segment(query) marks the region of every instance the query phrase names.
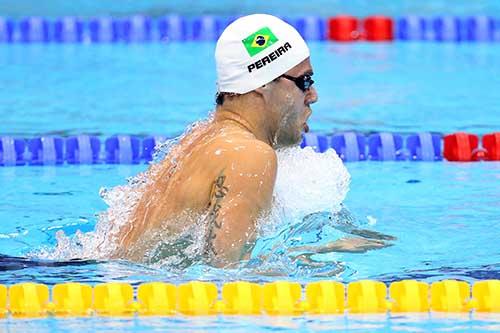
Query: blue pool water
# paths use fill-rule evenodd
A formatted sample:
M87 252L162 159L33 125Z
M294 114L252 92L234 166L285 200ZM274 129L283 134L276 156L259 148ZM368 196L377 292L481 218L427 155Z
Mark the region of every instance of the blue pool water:
M457 278L472 282L476 280L500 277L500 255L497 230L498 226L500 163L469 164L392 162L348 163L352 179L350 190L344 203L357 219L360 227L392 235L398 238L392 247L360 254L332 254L316 259L330 263L326 268L305 270L298 265L285 269L276 264L280 277L306 282L324 278L324 271L345 282L368 278L390 282L406 278L416 278L431 282L446 278ZM98 195L100 187L122 184L125 178L143 170L146 166L102 166L82 166L1 168L1 182L10 185L2 190L1 221L9 221L0 225L0 253L13 256L23 256L40 247L55 244L55 233L60 230L72 236L78 229L85 232L93 230L96 220L96 212L102 211L107 207ZM201 266L181 271L169 268L159 269L134 265L124 262L87 262L60 267L48 264L23 268L23 263L10 263L4 261L1 266L13 269L0 272L0 282L10 284L18 282L22 276L33 276L37 281L52 284L74 279L87 282L101 282L111 280L124 280L136 283L167 278L171 281L181 282L197 278L222 280L233 279L236 272L218 271ZM264 281L275 280L252 270L243 270L236 278Z
M137 45L15 45L0 44L0 99L2 103L0 133L27 136L50 133L62 135L92 133L108 136L116 133L176 135L182 133L187 124L206 116L214 106L215 82L214 43L183 43L161 44L154 43ZM311 43L312 60L320 100L314 107L310 125L313 131L326 132L352 129L365 132L385 130L399 132L426 131L448 132L466 130L481 134L500 129L500 118L498 114L498 93L500 89L499 64L500 44L443 44L435 43L347 44Z
M139 317L131 319L125 318L74 318L54 320L10 320L3 325L8 331L15 332L38 333L69 332L84 330L95 330L101 332L185 332L246 332L250 331L267 332L330 332L334 331L345 332L371 332L375 333L390 332L447 332L451 331L456 332L498 332L500 325L498 316L485 314L472 316L466 315L453 315L433 314L432 316L426 315L411 315L387 317L383 316L329 316L299 317L268 317L264 316L257 318L248 316L202 317L185 317L181 316L172 318L164 317L143 318Z
M356 226L396 237L389 247L360 254L334 253L310 256L315 265L304 265L279 252L269 267L272 275L250 266L240 270L217 270L201 265L181 269L138 265L122 261L94 260L74 260L69 262L79 245L71 242L78 230L84 233L92 232L98 220L97 213L107 209L98 189L124 184L127 178L145 170L148 165L120 166L114 165L0 168L0 254L0 283L11 284L23 281L36 281L50 285L71 280L94 284L106 281L125 281L136 285L141 282L162 280L177 283L195 279L223 282L239 279L261 282L288 279L305 283L327 277L345 282L369 278L388 282L414 277L427 282L451 278L473 281L500 277L500 162L462 164L458 163L360 162L346 165L352 179L344 204ZM0 45L0 134L28 137L43 134L64 135L90 133L105 137L116 133L137 135L158 134L177 136L189 124L206 116L213 108L215 77L212 43L113 45ZM343 130L401 132L432 131L444 133L462 130L482 134L499 130L500 44L436 44L414 43L345 45L319 43L310 45L319 98L309 124L312 131L328 133ZM432 314L432 318L407 315L379 316L264 318L258 322L247 318L179 318L129 319L7 320L0 325L11 331L62 331L71 329L121 331L163 330L167 326L174 330L205 331L216 328L220 330L305 331L348 329L362 332L450 330L461 331L500 330L500 317L494 316ZM336 230L316 230L320 236L311 234L304 227L303 242L325 242L345 234ZM55 249L58 230L70 237L68 246ZM317 177L330 180L338 174L324 167ZM270 235L267 241L286 247L286 243ZM305 158L297 174L309 171ZM286 223L278 229L287 230Z

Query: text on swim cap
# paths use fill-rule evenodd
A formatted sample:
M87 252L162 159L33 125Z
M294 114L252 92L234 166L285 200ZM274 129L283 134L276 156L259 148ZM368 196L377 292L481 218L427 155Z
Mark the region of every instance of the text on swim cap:
M265 56L259 60L253 63L248 66L248 70L251 74L251 72L256 69L259 69L274 61L287 51L292 48L292 47L288 41L284 45L279 47L279 48Z

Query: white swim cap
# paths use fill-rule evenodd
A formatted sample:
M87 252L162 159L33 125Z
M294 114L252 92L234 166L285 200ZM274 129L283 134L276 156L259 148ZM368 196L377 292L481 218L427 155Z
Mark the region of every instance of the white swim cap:
M265 85L286 72L310 56L309 50L304 40L296 30L290 25L276 17L264 14L255 14L242 17L230 24L223 32L217 42L215 53L218 81L218 92L225 92L243 94Z

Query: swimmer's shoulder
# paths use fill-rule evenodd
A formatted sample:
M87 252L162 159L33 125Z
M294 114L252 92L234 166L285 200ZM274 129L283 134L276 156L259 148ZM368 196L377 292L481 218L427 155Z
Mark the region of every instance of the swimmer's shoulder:
M210 149L213 155L212 161L221 167L242 168L251 171L257 172L263 169L268 169L274 173L276 172L277 164L277 156L275 150L269 145L251 136L243 135L238 135L228 138L219 138L213 142Z
M213 143L212 148L219 152L224 152L224 155L228 156L237 157L253 156L254 158L271 159L276 160L277 156L275 150L271 146L264 142L249 136L235 136L231 138L220 138Z

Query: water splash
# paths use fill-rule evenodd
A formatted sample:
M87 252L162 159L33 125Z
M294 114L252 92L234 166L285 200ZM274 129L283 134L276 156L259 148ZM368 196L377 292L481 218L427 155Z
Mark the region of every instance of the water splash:
M346 235L340 228L332 228L338 222L353 223L352 218L343 208L342 203L349 189L350 175L335 151L329 150L324 153L316 153L310 148L291 147L277 150L278 170L271 214L258 221L258 239L254 248L250 261L242 263L236 270L247 277L252 275L265 276L329 276L341 274L349 274L349 268L338 259L317 260L306 254L293 252L293 247L322 242L332 241ZM105 212L100 213L95 231L86 233L80 232L68 237L61 230L56 234L57 244L55 248L47 248L37 251L36 257L61 260L73 258L96 259L106 259L112 253L118 231L123 224L127 222L142 194L158 172L160 163L177 144L181 138L161 143L149 170L129 179L126 185L117 186L111 189L102 189L100 195L109 207ZM186 227L178 237L158 237L163 240L151 254L151 267L186 273L215 271L202 264L200 255L206 228L201 222L204 218L199 218L199 222ZM227 269L218 271L225 276L230 272L232 276L242 276ZM165 251L175 254L164 257ZM195 124L189 131L194 129L200 124ZM163 257L159 261L155 257Z
M274 193L273 211L270 218L263 221L263 233L267 228L271 232L277 227L284 223L290 225L298 223L308 214L320 211L337 212L341 209L341 204L345 198L349 189L350 175L335 151L330 149L323 153L316 153L310 146L303 149L297 147L278 149L278 170Z
M45 259L56 259L60 260L65 259L79 258L84 259L104 259L109 257L114 248L110 244L116 243L116 236L121 226L127 222L142 194L158 170L158 166L154 166L148 170L128 179L126 185L117 186L111 189L101 188L99 194L104 201L109 207L106 211L99 213L97 223L94 231L85 233L78 231L73 236L67 236L62 229L56 232L56 238L57 243L55 247L45 247L29 255Z

